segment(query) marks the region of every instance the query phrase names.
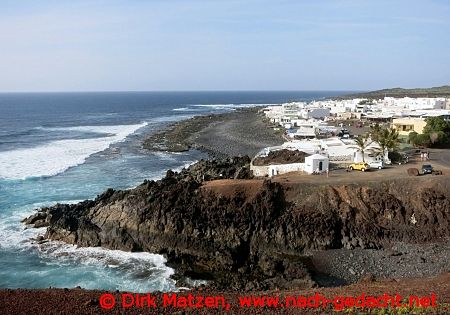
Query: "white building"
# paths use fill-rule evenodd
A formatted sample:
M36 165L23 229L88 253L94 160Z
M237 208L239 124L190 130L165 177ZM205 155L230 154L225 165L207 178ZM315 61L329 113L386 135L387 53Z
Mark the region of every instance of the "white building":
M259 177L264 177L266 176L271 177L291 172L299 172L304 171L305 163L291 163L287 164L274 164L261 166L257 166L251 165L250 169L253 171L253 175Z
M292 103L287 103L276 106L270 106L264 109L263 111L267 118L269 118L271 122L280 124L285 127L287 125L292 124L292 121L299 120L303 119L303 120L312 118L317 119L323 119L327 118L330 114L330 108L321 106L314 106L310 104L302 102L290 102Z
M362 162L362 156L358 149L356 142L352 139L341 139L337 137L331 137L333 138L319 139L310 139L296 140L285 142L281 147L292 150L297 150L312 154L319 154L327 157L329 161L338 163L341 162L345 163L358 162ZM365 150L364 159L367 163L381 158L379 154L375 154L379 151L379 145L375 142L370 142ZM384 155L386 164L390 164L390 161L387 156L387 151Z
M330 116L330 108L321 108L315 107L317 108L308 108L303 110L302 112L302 116L304 119L308 119L312 118L317 119L324 119L329 116Z
M329 161L328 157L317 154L313 154L313 155L308 156L305 158L305 162L304 171L309 174L311 174L315 172L319 172L320 173L329 170Z
M385 106L401 108L412 110L438 109L446 109L446 98L413 98L407 97L401 98L385 97L383 101L384 108Z
M250 168L254 176L260 177L264 177L266 176L271 177L292 172L305 172L309 174L316 172L325 172L329 167L329 159L325 156L317 154L312 154L312 155L305 157L305 163L295 163L259 165L254 165L252 160ZM255 157L263 156L274 150L274 148L267 148L256 155ZM276 147L276 150L280 150L280 147Z
M287 129L298 127L306 120L314 119L327 120L333 117L343 119L360 119L364 117L368 117L373 120L381 119L384 120L389 120L395 117L431 117L437 115L435 112L441 112L450 109L450 100L445 98L413 98L407 97L401 98L385 97L384 99L374 100L363 99L339 100L326 100L314 101L309 103L303 102L293 102L265 108L264 112L271 122L276 123ZM289 131L291 137L313 137L313 132L305 124L297 131ZM314 133L318 133L317 128Z

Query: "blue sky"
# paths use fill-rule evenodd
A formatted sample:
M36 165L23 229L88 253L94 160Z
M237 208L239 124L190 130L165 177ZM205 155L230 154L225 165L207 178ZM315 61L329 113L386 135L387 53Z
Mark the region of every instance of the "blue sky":
M368 90L389 87L425 87L450 84L450 1L446 0L307 0L223 0L180 0L74 1L54 0L29 1L1 0L0 5L0 91L99 91L148 90Z

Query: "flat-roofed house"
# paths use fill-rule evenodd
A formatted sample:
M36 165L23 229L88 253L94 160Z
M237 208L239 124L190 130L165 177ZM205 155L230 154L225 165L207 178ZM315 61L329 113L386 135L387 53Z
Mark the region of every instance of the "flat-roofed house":
M392 126L394 128L398 131L400 135L408 135L412 132L416 132L420 134L422 133L425 126L426 126L426 122L424 118L413 118L409 117L407 118L397 118L393 119Z
M305 158L305 162L304 171L310 174L317 172L321 173L322 172L326 172L329 168L329 161L328 157L320 155L321 154L314 154Z

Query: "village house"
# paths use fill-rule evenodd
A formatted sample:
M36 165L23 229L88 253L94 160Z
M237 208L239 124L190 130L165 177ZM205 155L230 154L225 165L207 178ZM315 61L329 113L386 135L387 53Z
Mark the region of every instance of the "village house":
M401 135L405 135L405 136L409 135L409 133L413 132L422 133L424 128L426 124L425 118L419 118L407 117L405 118L394 118L392 124L392 128L396 129L399 133Z
M382 161L386 164L391 164L387 151L381 154L379 145L369 139L369 143L364 152L364 157L353 139L342 139L335 137L323 139L312 139L294 140L286 142L280 146L266 148L260 151L251 162L250 168L253 172L255 176L268 176L270 177L291 172L303 172L309 174L319 171L323 172L330 168L329 162L339 164L347 164L364 161L369 163L375 161ZM270 163L263 165L256 165L252 162L259 157L267 157L272 152L287 150L293 153L302 152L307 155L302 162Z
M270 152L284 152L287 150L283 147L279 146L277 147L273 147L267 148L258 153L251 162L250 168L254 176L261 177L269 177L294 172L303 172L309 174L326 172L329 168L329 159L325 156L317 154L306 155L303 162L291 162L278 160L277 162L271 161L256 165L255 160L258 158L263 158L268 156ZM290 150L294 156L295 153L300 153L304 154L304 152L296 150Z

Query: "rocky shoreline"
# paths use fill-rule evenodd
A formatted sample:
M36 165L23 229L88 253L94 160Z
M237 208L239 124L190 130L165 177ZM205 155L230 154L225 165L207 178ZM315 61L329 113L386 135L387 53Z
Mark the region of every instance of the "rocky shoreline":
M83 246L97 246L128 251L146 251L164 255L176 272L173 277L179 286L189 286L187 279L208 279L208 285L190 289L193 294L222 295L235 302L243 293L280 296L320 293L329 296L356 296L364 292L375 294L393 293L425 295L435 291L439 298L440 306L429 313L448 314L450 300L448 283L450 266L450 183L447 176L426 178L416 181L406 178L381 178L371 182L339 181L333 183L277 181L253 178L249 168L250 157L264 147L283 143L282 137L262 120L257 109L246 109L227 114L197 117L178 123L146 139L145 148L152 150L182 151L193 148L208 152L213 159L200 161L178 173L168 171L165 177L157 181L146 181L136 188L122 191L109 189L95 199L72 205L59 204L42 209L22 222L31 227L47 227L46 233L34 240L39 243L55 240ZM99 305L100 291L74 289L20 290L0 290L0 313L19 314L31 311L37 314L96 314L103 311ZM242 309L233 304L229 314L298 314L299 309ZM144 309L148 314L210 314L215 311L207 309L169 309L168 308ZM28 296L31 302L24 309L9 301ZM304 314L322 314L324 310L320 309L299 311ZM142 314L142 308L126 309L126 314ZM109 314L122 314L124 310L115 307Z
M376 187L359 184L330 186L296 187L300 193L291 194L293 187L265 180L253 180L248 169L249 157L242 157L217 161L202 161L178 173L168 171L166 177L157 181L146 181L136 188L122 191L108 190L94 200L89 200L73 205L58 204L41 210L23 222L36 227L48 226L44 239L58 240L82 246L98 246L129 251L146 251L165 255L170 265L176 268L178 280L186 277L209 280L212 288L232 290L254 290L308 288L326 284L318 279L334 267L321 266L310 252L333 250L365 250L367 261L361 260L368 268L362 273L355 267L353 277L341 277L345 284L373 272L377 273L374 258L383 250L387 253L400 244L435 244L444 254L431 256L440 261L431 261L422 268L440 267L425 275L436 274L448 270L449 249L444 247L450 236L450 185L447 178L436 177L419 184L413 181L381 181ZM384 255L393 263L399 255ZM424 275L424 273L408 272L406 276ZM388 269L379 275L390 276L392 272ZM419 254L428 259L429 250ZM230 179L225 182L216 179Z

